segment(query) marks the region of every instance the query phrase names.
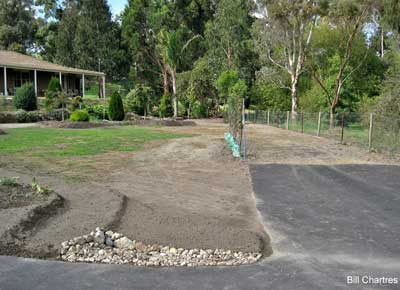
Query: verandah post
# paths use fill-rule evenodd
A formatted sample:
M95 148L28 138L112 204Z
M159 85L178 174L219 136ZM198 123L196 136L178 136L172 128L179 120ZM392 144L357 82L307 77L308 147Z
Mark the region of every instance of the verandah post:
M37 78L37 70L34 70L34 86L35 96L38 97L38 93Z
M85 97L85 76L86 75L82 74L82 97Z
M5 97L8 97L8 93L7 80L7 69L8 68L4 67L4 91L5 91L4 93Z

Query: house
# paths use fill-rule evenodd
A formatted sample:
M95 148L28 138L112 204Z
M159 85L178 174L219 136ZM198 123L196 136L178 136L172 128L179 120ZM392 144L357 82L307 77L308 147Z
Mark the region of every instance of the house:
M11 51L0 50L0 96L12 97L15 93L16 88L20 87L25 83L33 83L35 90L36 97L43 97L47 88L49 82L52 76L58 77L63 90L69 94L74 96L78 95L85 96L85 76L97 77L99 84L102 88L101 97L105 96L105 73L67 67L45 61L26 55Z

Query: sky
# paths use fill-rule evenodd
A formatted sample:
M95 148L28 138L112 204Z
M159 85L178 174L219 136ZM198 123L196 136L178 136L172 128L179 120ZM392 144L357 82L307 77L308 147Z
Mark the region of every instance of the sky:
M119 14L124 8L127 3L127 0L108 0L108 2L111 8L113 15Z

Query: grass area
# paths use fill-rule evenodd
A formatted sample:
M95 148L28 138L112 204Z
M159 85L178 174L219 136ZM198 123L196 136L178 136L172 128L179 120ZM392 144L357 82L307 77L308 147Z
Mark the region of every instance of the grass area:
M19 155L37 157L79 156L92 155L115 151L133 151L140 150L146 142L153 140L168 139L188 136L187 135L162 132L154 129L129 126L124 127L85 129L58 129L36 128L11 129L6 131L8 134L0 136L0 154Z

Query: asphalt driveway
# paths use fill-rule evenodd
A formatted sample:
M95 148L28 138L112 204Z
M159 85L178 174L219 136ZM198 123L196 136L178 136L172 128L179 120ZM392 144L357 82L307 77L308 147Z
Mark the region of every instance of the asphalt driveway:
M241 289L245 290L258 289L302 289L306 290L361 289L400 289L400 284L383 285L373 284L346 284L348 276L367 276L371 278L400 278L400 167L363 165L322 166L256 165L250 168L257 203L273 242L274 254L257 265L234 268L186 268L154 269L123 266L93 265L80 264L75 265L49 261L38 261L8 257L0 257L0 290L17 289L51 289L58 290L71 289L130 289L162 290L191 289Z

